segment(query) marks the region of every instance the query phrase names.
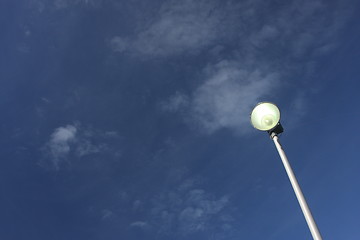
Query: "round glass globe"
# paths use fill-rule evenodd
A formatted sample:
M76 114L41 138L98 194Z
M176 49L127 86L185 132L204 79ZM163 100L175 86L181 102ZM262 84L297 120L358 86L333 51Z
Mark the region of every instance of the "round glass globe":
M280 120L280 112L278 108L275 104L268 102L261 102L254 108L251 114L251 122L254 127L259 130L263 131L267 131L272 129L277 125Z

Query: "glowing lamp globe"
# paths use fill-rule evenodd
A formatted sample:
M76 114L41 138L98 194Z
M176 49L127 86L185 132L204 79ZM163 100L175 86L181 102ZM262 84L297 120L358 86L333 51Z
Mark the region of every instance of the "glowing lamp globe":
M280 112L278 108L275 104L267 102L261 102L254 108L251 114L251 122L254 127L259 130L264 131L268 131L276 127L280 120Z

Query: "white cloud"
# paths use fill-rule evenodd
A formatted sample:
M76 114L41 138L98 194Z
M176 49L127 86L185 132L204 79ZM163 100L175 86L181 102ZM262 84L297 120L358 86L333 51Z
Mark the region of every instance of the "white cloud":
M179 1L171 0L163 3L158 13L153 19L149 19L150 25L140 27L140 31L136 32L134 38L125 38L121 36L116 36L111 39L110 45L114 51L122 52L126 51L132 54L150 57L167 56L185 53L194 53L212 44L221 38L225 37L230 19L226 14L226 12L219 9L219 5L216 1L194 0Z
M68 125L56 128L50 136L50 138L48 142L44 144L42 150L44 154L45 160L42 160L39 164L45 167L47 166L55 170L59 170L64 163L69 163L69 159L77 159L97 153L111 153L115 156L119 157L119 151L116 149L112 149L107 142L112 139L118 137L117 132L104 132L90 128L81 127L80 123L73 125Z
M182 223L181 227L182 227L184 231L188 232L201 231L205 230L205 226L203 221L201 221L201 219L204 215L204 210L200 208L187 207L180 213L179 218L180 222Z
M293 57L303 57L305 53L311 54L317 48L332 40L339 28L344 24L346 17L345 6L339 2L329 3L319 0L307 0L300 3L294 0L288 1L280 6L275 6L273 2L247 0L239 2L232 1L200 0L189 0L183 1L165 0L157 12L146 20L146 24L139 25L131 36L114 36L110 41L110 45L113 50L119 52L125 52L139 56L152 57L164 57L182 54L197 54L204 50L208 50L219 45L223 46L229 44L239 50L254 54L261 49L260 55L266 55L276 48L283 54ZM238 46L233 45L237 40Z
M84 156L95 153L98 153L102 151L107 149L107 148L106 144L103 143L95 145L96 144L91 143L91 141L87 139L81 139L77 145L76 150L76 154L81 157Z
M77 129L75 126L71 125L66 125L68 126L56 128L52 134L51 135L49 143L47 144L49 152L51 156L51 160L55 168L55 169L59 169L59 164L62 159L66 158L69 153L71 149L72 144L75 142L76 138Z
M101 212L102 217L101 218L102 220L106 220L111 218L115 215L114 214L111 210L107 209L103 209Z
M127 50L128 50L129 47L131 47L129 41L118 36L114 37L110 40L110 47L111 47L113 51L118 52L123 52Z
M187 187L185 188L181 187L176 190L162 193L151 200L152 203L150 219L151 225L157 228L158 233L162 235L166 235L170 232L175 235L182 236L190 235L197 232L207 231L211 231L210 227L214 222L218 222L219 226L226 223L231 228L230 221L225 216L226 209L229 205L229 199L226 195L219 198L217 198L206 192L205 190L197 188L191 184L186 183Z
M233 216L235 209L227 195L216 196L201 187L203 181L198 178L183 178L179 179L176 177L172 182L171 187L162 191L154 193L152 196L147 194L143 195L137 193L130 195L123 191L119 197L120 205L110 210L111 214L118 217L127 215L126 219L131 219L128 223L129 227L138 228L165 239L170 238L182 239L199 234L204 234L209 235L213 234L225 236L232 235L236 231L233 224L237 221ZM103 216L107 215L108 211L103 211Z
M185 200L184 207L178 215L179 225L182 233L190 233L198 231L202 231L207 230L210 219L214 217L218 217L218 215L221 211L228 203L228 197L224 196L219 199L214 199L203 190L201 189L194 189L187 193L188 196Z
M258 68L243 67L238 62L223 61L215 65L208 67L207 79L193 94L191 105L191 114L194 121L210 133L221 128L227 128L234 129L240 133L245 133L248 129L248 116L251 109L259 99L264 98L277 84L280 77L278 73Z
M100 7L103 2L103 0L54 0L54 5L56 9L63 9L68 7L72 5L81 5L93 7Z
M145 229L149 227L149 224L147 222L141 221L135 221L137 222L132 222L130 225L130 227L135 227L143 229Z
M249 41L254 45L259 48L261 48L266 45L271 41L275 39L280 34L278 29L274 26L268 25L264 25L258 32L254 32L252 36L249 37Z
M237 4L231 2L227 3L239 12L236 16L230 13L232 21L238 23L229 31L225 31L230 37L222 37L222 25L218 24L224 15L224 9L218 10L214 21L203 21L209 30L209 40L203 43L216 48L219 38L225 43L238 43L227 49L223 43L220 51L227 52L226 58L222 53L217 53L215 59L209 59L211 63L203 70L203 80L191 95L183 95L176 92L166 103L164 110L169 111L185 111L190 114L186 118L190 124L196 124L210 133L222 128L228 128L244 134L249 128L248 116L253 106L260 100L272 100L265 97L272 98L289 85L296 86L299 78L305 78L309 76L318 56L327 53L334 48L335 37L346 18L345 8L340 2L330 3L320 0L300 2L293 0L276 7L265 1L244 1ZM192 43L188 45L198 50L204 48L202 44ZM295 100L306 106L306 97ZM307 94L295 92L292 96L307 96ZM179 52L174 51L166 50L174 55ZM192 0L184 3L192 6ZM184 14L184 21L188 17ZM176 46L167 45L171 48ZM272 11L268 11L271 6ZM237 34L232 33L237 30Z
M177 92L167 101L162 103L161 106L163 110L171 112L175 112L189 105L189 97L186 95L179 92Z

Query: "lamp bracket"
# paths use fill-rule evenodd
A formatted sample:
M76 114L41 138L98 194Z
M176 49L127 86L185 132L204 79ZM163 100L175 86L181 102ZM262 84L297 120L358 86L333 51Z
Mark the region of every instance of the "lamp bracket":
M271 138L275 137L274 136L279 134L283 132L284 130L280 122L275 126L275 127L270 130L267 131Z

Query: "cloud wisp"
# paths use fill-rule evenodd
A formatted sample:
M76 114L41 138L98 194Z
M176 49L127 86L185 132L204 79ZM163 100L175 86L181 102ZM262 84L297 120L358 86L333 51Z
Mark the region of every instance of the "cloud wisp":
M193 94L191 106L191 115L193 120L210 133L221 128L229 128L234 129L241 133L245 132L249 129L243 127L248 120L248 114L255 102L259 101L260 97L264 97L277 85L279 78L279 73L275 72L266 71L258 67L251 68L242 66L237 62L223 61L213 65L209 66L206 71L207 79Z
M122 52L150 57L163 57L184 54L192 54L210 50L219 45L225 46L230 44L235 47L248 57L257 53L259 55L278 54L294 57L302 57L306 54L310 55L331 49L333 38L344 23L348 14L344 5L339 2L330 3L320 0L298 2L293 0L280 5L276 3L246 0L240 2L228 0L224 1L211 0L205 1L188 0L184 1L165 0L156 13L147 20L146 24L142 24L135 29L133 35L115 36L110 40L110 45L115 52Z
M158 235L165 236L169 235L181 238L199 233L206 233L212 231L211 226L215 221L220 228L215 231L220 231L227 227L227 231L232 228L231 223L233 219L229 214L230 201L228 196L224 196L217 198L204 190L195 186L193 181L184 181L178 188L170 191L160 193L153 197L148 205L149 212L144 213L146 217L140 221L134 222L129 225L132 227L138 227L144 230L152 231Z
M118 151L113 151L107 142L109 139L118 137L117 133L113 132L104 132L92 129L93 128L85 128L78 124L70 125L72 124L56 128L50 136L50 139L42 146L42 151L44 158L39 164L47 168L53 169L57 171L65 164L70 164L69 159L78 159L94 154L99 153L113 152L115 156L119 155Z
M208 64L200 70L203 80L191 94L186 95L177 91L174 96L171 96L166 104L164 110L172 112L176 109L189 113L185 118L192 124L196 124L209 133L222 128L232 129L241 134L246 133L248 129L248 116L251 109L259 100L265 99L274 101L276 95L290 85L302 85L300 78L307 79L311 76L311 72L318 57L328 53L336 44L336 36L346 20L347 15L346 8L339 2L330 3L319 0L305 1L300 4L296 1L289 1L280 6L275 3L255 1L244 1L240 3L228 2L229 5L238 10L237 16L230 13L232 22L238 23L230 29L223 29L223 25L214 23L218 21L202 21L213 26L206 29L212 29L209 34L209 40L201 43L206 43L207 49L196 41L190 43L188 49L194 48L204 53L207 51L216 53L208 56ZM303 96L303 99L290 99L289 103L301 101L306 106L307 89L295 91L291 96ZM224 12L215 13L214 18L223 19ZM232 34L227 35L217 34L223 32ZM188 0L184 5L192 6ZM177 28L176 23L172 22L172 27ZM186 23L186 14L182 20ZM165 51L174 54L179 52ZM212 37L214 32L217 37ZM182 55L187 51L181 51ZM165 37L162 41L167 41Z
M68 126L56 128L53 133L52 133L49 141L46 145L46 150L48 154L55 169L57 170L59 169L59 165L62 160L67 158L67 155L70 153L71 147L74 143L76 141L76 137L77 129L75 126L71 125L66 125Z
M114 51L148 58L172 56L185 53L190 54L197 53L203 49L212 45L226 36L227 32L227 25L230 24L232 19L227 15L223 8L226 8L226 4L220 4L215 1L207 1L203 0L195 1L191 0L181 1L169 0L171 1L164 1L156 16L145 26L141 26L134 36L114 36L110 41L110 45Z
M70 7L68 6L76 5L80 5L94 7L100 7L103 2L103 0L70 0L72 1L66 0L55 0L54 3L55 8L58 9L62 9Z

